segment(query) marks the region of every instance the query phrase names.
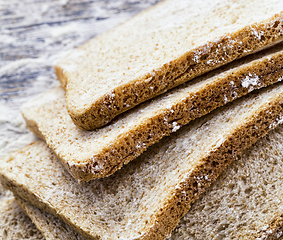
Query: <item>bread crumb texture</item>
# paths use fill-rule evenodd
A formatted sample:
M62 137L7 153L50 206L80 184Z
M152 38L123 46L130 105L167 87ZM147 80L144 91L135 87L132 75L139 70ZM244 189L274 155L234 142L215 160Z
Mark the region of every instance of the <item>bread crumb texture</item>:
M13 196L12 192L4 189L0 182L0 239L7 240L25 239L29 240L44 239L44 238L29 218L28 218L17 204Z
M14 240L18 239L25 240L23 239L32 240L40 240L40 239L44 240L44 238L32 222L24 213L18 205L13 197L11 197L0 201L0 239Z
M84 238L70 228L70 227L60 220L52 215L45 212L37 208L25 201L18 197L15 198L17 202L23 210L31 219L36 226L40 231L45 238L46 240L50 239L51 240L85 240L85 238Z
M119 26L89 41L72 52L58 63L56 67L57 76L67 91L67 108L75 124L81 128L89 130L102 126L111 121L114 117L140 103L162 93L167 90L217 67L246 55L257 51L282 40L283 4L282 0L263 0L259 1L233 0L209 0L189 1L185 0L179 1L168 0L160 3Z
M10 189L17 195L28 201L37 207L60 218L78 232L89 239L164 239L177 225L179 220L188 210L189 206L235 157L240 152L251 145L279 122L282 121L283 105L283 83L264 89L247 97L237 100L223 108L219 109L208 115L191 123L153 146L142 155L109 177L79 184L67 172L44 142L38 141L3 158L0 168L0 178L5 187Z
M10 198L13 198L13 194L9 191L3 188L3 187L0 183L0 201L3 201Z
M57 88L41 95L25 106L22 110L23 115L30 129L38 136L46 141L48 145L74 177L79 181L86 181L111 175L125 164L137 157L151 145L157 142L162 138L176 131L189 122L210 112L216 108L234 100L256 89L262 88L282 80L283 72L282 66L283 58L283 45L282 43L263 51L250 55L211 72L168 92L129 111L119 116L110 124L94 131L88 131L77 128L67 112L64 93L63 89Z
M193 205L190 210L181 220L178 226L173 232L169 239L190 239L194 240L211 239L255 239L259 240L272 239L278 239L283 236L283 194L282 196L283 188L283 126L282 124L250 148L244 151L237 161L233 162ZM283 117L281 121L283 124Z

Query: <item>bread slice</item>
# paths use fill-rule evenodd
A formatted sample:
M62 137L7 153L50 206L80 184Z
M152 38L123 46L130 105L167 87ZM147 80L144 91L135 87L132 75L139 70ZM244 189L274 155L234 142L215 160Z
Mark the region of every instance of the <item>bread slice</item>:
M67 91L67 107L70 115L75 124L81 128L88 130L103 126L116 116L138 104L162 93L167 90L206 72L243 56L257 51L282 40L283 31L283 2L279 0L262 0L257 2L242 0L218 0L214 1L206 0L197 1L191 0L166 0L112 30L89 41L69 54L56 65L56 72L59 79Z
M30 239L63 240L84 240L84 238L75 232L67 225L52 215L46 213L36 208L18 197L14 198L13 194L9 191L3 188L0 183L0 239L9 239L13 240L20 239Z
M197 120L156 144L134 161L125 166L110 177L96 180L79 185L58 161L52 152L43 141L38 141L3 158L0 168L0 178L3 185L25 200L37 207L60 218L78 232L88 239L164 239L177 225L179 220L187 211L190 205L233 159L244 149L248 147L274 127L282 120L283 112L283 83L264 89L247 97L235 101L224 108L218 109L205 117Z
M283 236L283 195L281 194L283 191L283 125L281 124L273 130L268 133L264 138L256 142L256 144L243 152L243 154L239 155L237 161L233 162L201 196L192 206L189 212L181 219L179 224L167 240L186 239L186 240L207 239L277 239ZM45 231L49 231L51 234L66 228L68 232L62 231L61 239L72 239L72 235L66 235L71 231L66 227L64 223L50 214L46 214L25 201L20 199L20 205L34 222L44 223Z
M283 58L283 44L278 44L272 48L237 61L181 86L149 102L145 103L117 118L112 124L91 132L78 129L69 116L66 110L64 92L57 89L43 95L32 101L37 106L28 106L23 108L22 112L29 128L46 142L77 181L88 181L95 178L109 176L142 153L151 145L155 143L165 136L175 131L192 120L205 114L222 105L246 94L251 91L274 83L282 80L283 72L282 66Z
M18 205L15 200L11 192L3 188L3 187L0 183L0 239L11 240L17 240L19 239L23 240L25 239L30 240L34 240L45 239L42 235L37 229L30 219L24 213Z
M44 212L33 206L27 202L16 196L16 200L19 205L23 210L31 219L36 226L40 231L45 238L47 240L83 240L86 238L84 238L70 228L70 227L60 220L52 215Z
M169 239L190 239L194 240L213 239L278 239L283 237L283 169L283 126L282 124L275 129L249 149L245 150L238 160L232 163L192 206L190 210L181 220L178 226L174 231Z
M36 240L45 239L42 235L37 229L30 219L28 218L17 204L14 198L8 198L0 201L0 239L11 240L19 240L17 239L24 240L24 239L31 240Z

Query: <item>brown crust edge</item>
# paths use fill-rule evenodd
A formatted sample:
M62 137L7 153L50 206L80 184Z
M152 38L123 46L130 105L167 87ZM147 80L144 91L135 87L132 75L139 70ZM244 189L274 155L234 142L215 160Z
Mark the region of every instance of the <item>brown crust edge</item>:
M165 2L166 1L161 1L146 9L138 13L131 18L122 23L119 24L115 27L91 39L82 45L76 48L78 49L85 46L87 44L95 38L103 37L104 35L108 34L115 29L124 25L129 21L131 21L131 20L141 16L142 15L147 14L147 12L151 11L160 5L164 4ZM67 71L64 75L64 72L59 65L61 64L59 63L57 63L54 67L55 73L59 80L62 87L63 88L66 90L67 84L68 75Z
M48 206L48 204L43 201L39 200L36 195L28 191L29 190L24 187L26 186L20 185L18 186L15 184L9 179L4 175L0 174L0 179L3 186L13 192L15 196L19 197L38 208L60 219L68 225L74 230L78 233L80 234L87 239L92 240L100 240L102 239L98 236L95 237L87 235L80 227L69 223L68 219L58 213L52 208Z
M283 14L281 13L259 23L250 25L232 34L227 34L214 42L210 42L206 44L188 52L174 61L166 64L152 75L148 74L143 79L135 80L114 89L111 93L103 96L82 113L78 111L68 104L69 94L68 96L67 82L70 75L68 72L64 72L59 64L54 68L59 80L67 90L66 99L67 97L67 109L74 123L80 128L87 130L92 130L108 123L118 115L141 103L158 95L169 89L173 88L202 74L234 60L247 55L253 53L282 40L283 20ZM199 52L199 62L194 61L194 54ZM260 31L262 34L260 38L253 33L255 31ZM177 77L186 73L186 78L181 78ZM115 98L111 97L114 92Z
M14 196L14 197L17 203L25 214L30 218L33 223L38 229L41 232L44 237L46 237L44 233L46 232L42 229L42 227L40 223L39 225L37 221L36 223L31 216L32 216L31 212L28 207L29 203L20 198L19 196L15 195Z
M150 221L154 223L143 235L140 239L146 240L155 239L163 239L171 233L177 225L180 218L184 216L189 209L191 205L199 196L219 175L243 150L249 147L259 139L264 136L273 128L274 128L279 120L283 113L283 98L282 98L273 101L272 103L268 103L264 110L258 110L256 115L251 118L249 122L241 126L240 129L236 129L226 141L215 151L200 162L197 169L190 174L183 183L179 186L178 190L173 191L170 198L166 199L161 208L157 210L156 217ZM204 176L208 176L209 181L205 180ZM185 197L183 193L183 191L187 192Z
M29 203L18 196L14 195L16 201L23 211L31 220L45 238L52 240L54 236L57 239L61 238L59 239L63 240L60 236L64 237L64 239L66 239L71 236L70 235L62 236L60 232L61 229L59 230L59 235L57 235L58 231L55 231L55 233L50 233L49 229L48 231L45 225L49 225L50 221L52 223L49 227L50 230L50 227L58 224L59 219L54 219L56 218L52 215L48 215L51 217L49 218L42 213L41 212L43 211L33 206ZM68 234L73 234L71 238L72 239L78 239L77 233L70 229L64 228L67 226L61 225L61 227L64 231L68 231ZM80 235L79 239L83 239ZM65 223L61 221L62 224L66 224ZM56 223L55 225L53 221L57 222ZM42 218L46 218L43 221Z
M282 214L275 217L270 223L268 228L264 230L262 230L257 234L256 239L267 240L279 239L283 239L283 212Z
M149 224L152 224L147 229L143 229L144 234L139 239L147 240L158 239L163 239L170 234L177 225L180 218L184 216L189 209L191 203L195 201L205 188L209 186L226 167L231 162L232 162L241 151L250 146L275 126L283 112L283 97L277 97L267 104L261 109L256 111L252 117L233 132L228 139L224 142L213 152L200 161L196 168L185 180L180 182L177 190L172 191L169 197L165 201L161 203L161 207L155 212L155 217L150 219ZM56 211L46 203L39 200L35 194L30 192L23 185L15 183L14 181L9 179L4 175L0 173L0 179L5 187L35 206L59 218L87 239L100 239L99 236L93 238L82 231L79 226L72 224L62 215ZM204 179L205 174L209 176L210 181ZM186 197L181 193L184 191L186 192Z
M247 94L251 91L274 84L283 76L282 61L283 63L283 53L278 53L270 59L266 58L262 61L255 61L250 65L241 67L224 77L219 78L204 88L189 96L184 100L175 104L170 110L165 110L151 118L149 118L140 125L117 138L114 145L105 147L102 151L91 158L94 160L86 160L84 164L76 164L70 165L67 160L61 158L59 153L55 153L65 167L78 182L85 181L89 181L93 179L109 176L118 170L144 152L150 146L157 142L164 137L170 135L174 129L174 121L180 127L186 125L191 121L204 115L223 105ZM250 88L246 88L241 85L243 79L249 76L249 73L255 74L259 76L259 84ZM38 136L45 140L52 149L49 140L38 134L39 131L37 123L28 119L28 117L24 116L30 129ZM101 171L94 172L95 165L102 162L105 163L105 168ZM230 84L234 81L234 85Z

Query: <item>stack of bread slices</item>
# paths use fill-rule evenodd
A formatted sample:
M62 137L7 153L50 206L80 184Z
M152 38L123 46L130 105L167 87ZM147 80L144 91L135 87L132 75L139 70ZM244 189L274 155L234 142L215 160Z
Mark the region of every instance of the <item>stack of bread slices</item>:
M17 239L129 239L283 239L283 116L283 27L283 2L279 0L248 1L244 0L183 0L179 1L167 0L158 4L121 25L89 41L69 54L54 67L62 87L51 89L23 107L22 112L28 127L41 139L1 159L0 178L2 185L15 195L0 198L3 209L2 214L7 220L0 224L2 238ZM12 227L15 221L30 234L30 238L26 237L19 230ZM20 210L15 200L35 225L26 221L18 214ZM8 203L12 212L4 208Z

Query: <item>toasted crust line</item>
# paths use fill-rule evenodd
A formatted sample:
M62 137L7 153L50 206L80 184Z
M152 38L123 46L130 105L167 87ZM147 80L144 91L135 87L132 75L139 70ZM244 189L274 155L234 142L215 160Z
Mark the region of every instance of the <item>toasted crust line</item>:
M143 233L139 239L147 240L152 239L164 239L177 225L180 218L189 210L190 206L199 196L217 177L236 157L239 153L253 144L275 126L278 120L278 116L282 116L283 112L283 96L278 96L273 98L270 102L264 104L261 109L256 110L254 114L246 119L247 121L241 124L231 132L229 137L217 148L198 162L188 177L183 181L179 182L178 189L174 189L162 203L154 215L149 221L150 226L146 229L141 229ZM24 186L9 179L2 173L0 179L5 187L12 191L17 195L39 208L58 217L79 233L88 239L100 239L99 236L93 238L85 232L78 226L69 222L60 212L56 212L55 209L48 205L48 202L43 202L37 198L36 194L31 192ZM198 178L205 175L209 175L210 181L204 179ZM186 191L186 197L182 196L182 191Z
M171 134L173 129L173 122L177 122L178 126L183 126L187 124L191 121L202 116L223 105L249 93L249 88L246 88L241 85L243 80L251 72L259 77L260 84L253 86L253 89L258 89L276 83L283 74L282 66L283 58L283 54L280 53L270 59L266 59L258 63L238 68L237 70L211 83L204 89L199 90L185 99L177 103L172 107L173 113L169 110L165 109L153 117L149 118L140 125L123 134L116 139L114 146L107 146L98 153L93 156L93 161L86 159L84 163L72 164L71 166L68 162L68 159L64 159L56 150L55 153L62 163L77 181L89 181L95 178L99 178L109 176L118 170L123 166L138 156L150 146L162 139L162 138ZM40 129L36 122L31 120L24 116L27 122L28 127L39 137L45 140L52 149L52 143L40 133ZM101 162L105 163L105 168L101 171L93 172L92 170L97 162ZM140 148L135 148L140 142L144 143ZM124 144L131 141L131 145ZM235 82L232 87L230 82Z
M234 33L223 36L218 40L214 42L210 42L205 45L194 49L186 53L174 61L164 65L163 67L155 71L155 75L148 74L142 79L135 79L128 83L120 86L114 89L115 98L109 99L109 95L103 96L89 107L83 111L74 108L68 104L68 99L72 97L68 95L67 84L70 73L64 72L60 65L55 66L55 71L62 85L67 91L67 108L70 115L75 124L80 128L87 130L92 130L96 128L101 127L110 122L113 118L122 113L147 100L159 95L165 91L177 86L215 68L239 58L258 51L282 40L283 13L280 13L265 21L255 24L250 25ZM193 59L195 52L200 53L201 62L195 62ZM261 31L262 35L260 39L252 33L251 29L257 31ZM209 49L209 54L203 52L202 49ZM183 73L187 73L185 78L179 78ZM206 63L213 59L214 64ZM122 99L127 98L126 102ZM234 46L229 49L228 46ZM166 75L166 79L162 77Z

